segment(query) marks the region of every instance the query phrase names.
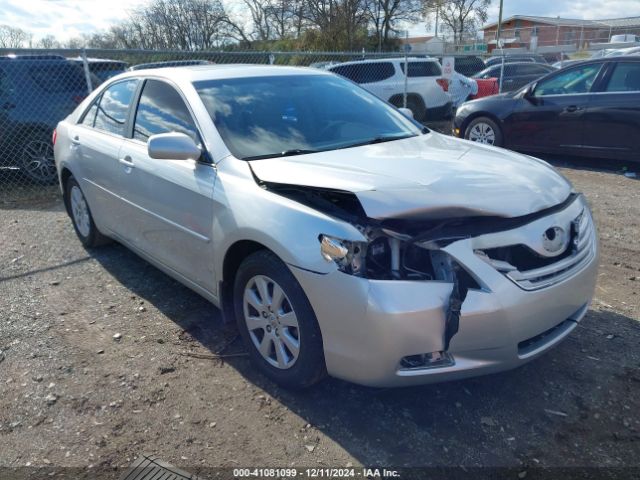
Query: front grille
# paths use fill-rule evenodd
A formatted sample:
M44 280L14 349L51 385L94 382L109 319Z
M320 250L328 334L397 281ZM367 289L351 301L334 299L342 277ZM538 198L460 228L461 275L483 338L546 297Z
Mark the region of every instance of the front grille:
M535 268L527 268L522 265L533 265L530 261L524 262L517 258L517 248L523 248L518 245L511 247L514 258L497 258L490 249L482 252L484 259L508 278L525 290L535 290L547 287L564 280L570 277L590 263L596 253L596 232L589 212L586 208L571 222L571 242L565 253L553 259L547 259Z

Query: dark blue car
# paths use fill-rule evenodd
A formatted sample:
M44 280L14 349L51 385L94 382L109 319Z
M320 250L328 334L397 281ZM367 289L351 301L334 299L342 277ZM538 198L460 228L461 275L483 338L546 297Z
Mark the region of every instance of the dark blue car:
M11 55L0 58L0 168L18 168L32 181L45 184L54 182L56 177L51 136L57 123L71 113L88 94L88 88L83 69L74 63L60 56L50 55Z

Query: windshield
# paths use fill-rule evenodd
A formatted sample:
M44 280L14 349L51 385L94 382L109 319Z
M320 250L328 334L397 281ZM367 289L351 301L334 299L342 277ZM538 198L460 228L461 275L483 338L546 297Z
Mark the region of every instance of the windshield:
M387 104L353 83L333 75L296 75L224 79L195 82L194 86L198 92L226 145L233 155L241 159L255 159L318 152L410 137L421 134L421 127Z

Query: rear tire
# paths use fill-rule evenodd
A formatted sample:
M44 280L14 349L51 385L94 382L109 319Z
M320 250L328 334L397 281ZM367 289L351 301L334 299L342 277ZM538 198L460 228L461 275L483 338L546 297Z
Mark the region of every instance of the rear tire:
M87 202L79 185L72 175L67 180L65 187L65 199L70 216L76 233L85 248L93 248L110 243L112 240L105 236L97 229Z
M479 117L472 120L465 130L464 138L475 142L499 147L503 146L503 134L499 125L490 118L486 117Z
M35 183L43 185L49 185L54 183L57 178L52 141L46 133L38 133L31 139L26 140L20 149L19 154L19 165L23 174Z
M326 375L322 338L319 326L312 308L302 288L286 265L270 251L262 250L250 255L242 262L235 277L233 301L235 314L239 330L252 362L263 374L285 388L298 389L306 388L322 380Z

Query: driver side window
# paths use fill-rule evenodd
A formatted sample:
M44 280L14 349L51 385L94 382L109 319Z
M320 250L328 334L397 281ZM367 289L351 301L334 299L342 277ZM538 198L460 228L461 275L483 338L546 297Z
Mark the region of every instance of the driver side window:
M547 79L540 81L536 87L534 92L534 96L539 97L549 95L559 95L588 93L590 90L602 66L602 62L597 64L591 64L574 68Z

